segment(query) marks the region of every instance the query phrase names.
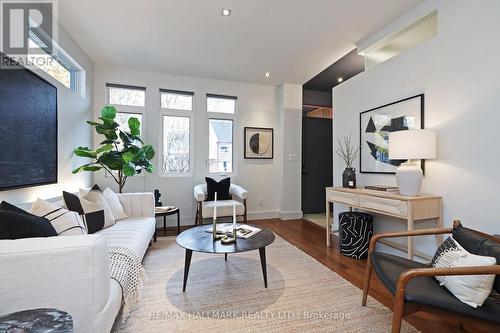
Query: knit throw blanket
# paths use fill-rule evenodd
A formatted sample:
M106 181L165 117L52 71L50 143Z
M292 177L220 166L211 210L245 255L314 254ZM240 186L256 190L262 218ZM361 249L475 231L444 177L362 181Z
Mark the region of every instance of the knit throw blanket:
M121 287L124 305L122 312L122 317L125 318L128 314L131 307L138 299L140 297L141 289L145 281L145 272L140 260L132 250L126 247L118 246L109 246L110 262L110 268L111 278L117 281Z

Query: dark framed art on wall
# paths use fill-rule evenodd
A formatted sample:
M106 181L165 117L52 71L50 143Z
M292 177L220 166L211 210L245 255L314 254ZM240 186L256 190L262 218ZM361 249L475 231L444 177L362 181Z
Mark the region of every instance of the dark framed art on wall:
M45 79L0 52L0 59L2 64L8 63L8 67L0 67L0 115L1 119L0 134L1 139L0 144L0 191L32 186L36 186L57 183L58 177L58 136L57 113L57 88Z
M273 159L274 147L274 137L273 128L244 127L244 159Z
M389 160L389 133L397 131L424 128L424 94L419 94L371 109L360 113L360 173L369 173L394 174L398 166L407 161L405 160ZM420 162L423 170L423 162Z

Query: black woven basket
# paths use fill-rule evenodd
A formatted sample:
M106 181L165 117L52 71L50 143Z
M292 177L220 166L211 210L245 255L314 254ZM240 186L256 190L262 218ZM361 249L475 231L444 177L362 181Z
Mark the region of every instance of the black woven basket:
M357 259L367 259L369 243L373 233L373 216L369 214L357 212L343 212L339 214L340 251L345 256Z

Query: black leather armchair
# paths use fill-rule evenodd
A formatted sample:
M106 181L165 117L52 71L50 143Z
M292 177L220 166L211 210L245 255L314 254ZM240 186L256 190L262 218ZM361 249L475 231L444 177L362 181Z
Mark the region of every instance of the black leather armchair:
M365 306L369 289L371 274L374 269L384 286L394 295L392 333L400 332L402 318L412 313L424 310L436 314L457 314L470 322L481 321L480 325L488 331L500 332L500 302L489 297L482 306L475 308L465 304L456 298L445 288L439 285L434 276L443 275L466 275L497 274L494 285L494 292L500 293L500 238L462 227L460 221L454 221L454 228L427 229L405 232L381 234L373 236L370 243L363 294L362 305ZM497 257L497 265L493 266L434 268L428 265L386 253L374 252L376 242L382 238L399 237L407 237L442 234L450 233L469 253Z

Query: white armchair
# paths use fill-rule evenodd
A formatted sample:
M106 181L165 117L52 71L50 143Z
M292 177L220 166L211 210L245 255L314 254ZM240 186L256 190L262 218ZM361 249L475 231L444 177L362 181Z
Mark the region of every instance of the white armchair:
M242 187L231 183L230 187L230 191L231 200L217 200L217 217L230 217L233 213L233 204L235 204L237 217L243 217L244 222L247 223L247 206L246 201L248 197L248 192ZM207 194L207 184L199 184L194 187L194 197L197 203L197 210L195 218L195 225L202 224L203 219L212 218L215 204L213 201L205 201Z

